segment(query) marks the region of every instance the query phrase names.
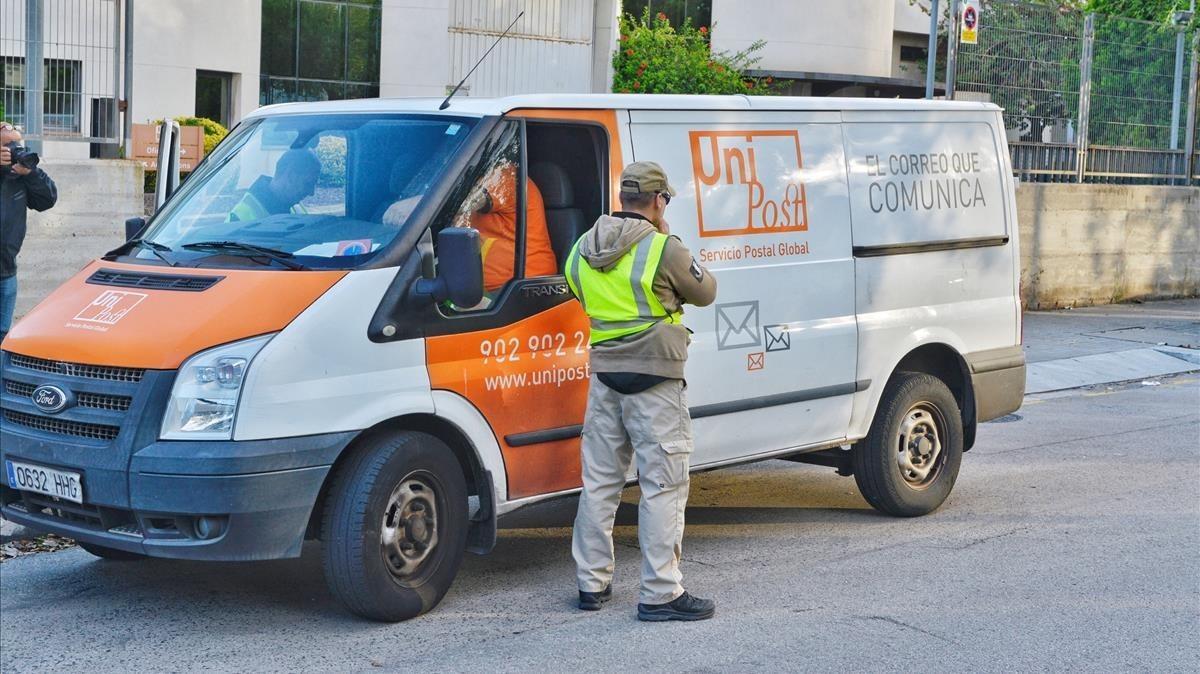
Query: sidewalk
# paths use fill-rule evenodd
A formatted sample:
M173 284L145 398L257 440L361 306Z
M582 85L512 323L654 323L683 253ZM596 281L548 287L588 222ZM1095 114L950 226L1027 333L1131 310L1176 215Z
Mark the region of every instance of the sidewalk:
M1133 304L1111 305L1043 312L1026 312L1024 320L1024 344L1027 361L1027 394L1044 392L1200 370L1200 298Z

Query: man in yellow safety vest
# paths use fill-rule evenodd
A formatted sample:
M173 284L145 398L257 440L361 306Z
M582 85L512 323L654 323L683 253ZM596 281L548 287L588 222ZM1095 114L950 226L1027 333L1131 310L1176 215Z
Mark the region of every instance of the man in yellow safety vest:
M581 610L596 610L612 596L611 583L614 569L613 524L631 460L636 453L641 499L639 510L639 537L643 560L638 618L646 621L701 620L714 616L716 603L684 592L679 565L685 510L689 486L689 458L693 447L691 423L685 395L684 368L690 336L681 321L683 303L705 306L715 300L716 279L695 260L679 238L670 236L663 212L675 193L662 167L653 162L636 162L625 168L620 179L621 211L600 217L569 253L566 265L568 283L588 315L591 323L591 379L582 439L583 489L574 526L573 543Z
M286 151L276 163L274 176L260 176L250 187L228 215L229 221L257 221L276 214L306 212L299 202L314 193L320 175L321 165L316 155L307 149L299 148Z

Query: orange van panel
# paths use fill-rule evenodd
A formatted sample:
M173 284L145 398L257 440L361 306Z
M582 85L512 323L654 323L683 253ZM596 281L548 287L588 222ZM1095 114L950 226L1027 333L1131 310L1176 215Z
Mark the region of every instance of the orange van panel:
M57 289L16 324L3 343L4 350L33 357L78 363L152 369L176 369L189 357L206 348L282 329L345 275L345 271L279 271L227 269L171 269L94 261ZM100 267L125 272L165 273L223 278L204 291L177 291L87 284L86 280Z
M454 391L472 402L491 426L503 454L510 498L520 498L579 487L582 481L578 438L514 447L508 444L505 436L582 424L588 391L587 317L577 302L569 301L536 315L501 328L468 333L425 338L431 388Z

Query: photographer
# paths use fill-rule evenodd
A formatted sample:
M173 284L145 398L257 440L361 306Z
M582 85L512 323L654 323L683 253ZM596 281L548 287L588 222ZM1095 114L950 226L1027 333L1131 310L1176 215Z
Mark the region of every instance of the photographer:
M27 150L21 143L21 132L11 124L0 122L0 342L5 337L12 324L17 294L16 259L26 234L26 208L41 211L51 208L57 202L57 190L54 183L45 172L38 167L39 156Z

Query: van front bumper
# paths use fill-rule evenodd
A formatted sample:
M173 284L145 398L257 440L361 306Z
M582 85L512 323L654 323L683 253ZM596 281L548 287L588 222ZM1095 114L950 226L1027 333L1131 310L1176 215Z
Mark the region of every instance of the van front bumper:
M0 486L3 517L16 523L93 544L158 557L200 560L240 561L298 557L314 506L332 464L355 434L349 433L254 441L156 441L133 453L128 472L92 471L88 466L56 461L46 441L6 428L0 429L0 457L82 474L85 504L74 504ZM89 494L109 494L126 491L106 482L128 480L128 502L89 502Z

